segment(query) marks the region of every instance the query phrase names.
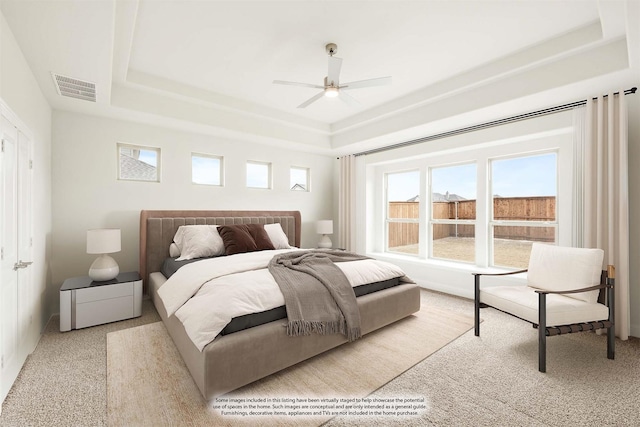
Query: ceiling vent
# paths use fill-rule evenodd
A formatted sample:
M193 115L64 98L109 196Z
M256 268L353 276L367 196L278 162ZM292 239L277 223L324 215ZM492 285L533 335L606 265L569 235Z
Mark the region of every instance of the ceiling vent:
M83 100L87 101L96 102L96 92L94 83L83 81L53 73L52 74L56 88L59 95Z

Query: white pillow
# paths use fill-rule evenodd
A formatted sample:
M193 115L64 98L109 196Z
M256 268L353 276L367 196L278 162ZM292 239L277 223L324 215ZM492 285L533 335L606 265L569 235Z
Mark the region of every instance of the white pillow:
M171 258L175 258L179 257L181 253L179 248L175 242L170 244L169 253Z
M288 249L292 247L289 244L288 238L282 229L282 228L280 223L275 223L273 224L265 224L264 228L275 249Z
M188 226L180 226L177 231L174 237L174 241L180 250L180 257L176 259L179 261L192 259L196 258L218 256L224 255L225 251L223 242L217 230L218 225L190 225Z
M527 276L529 287L543 290L560 291L584 288L600 284L601 275L604 252L600 249L595 249L564 247L557 246L550 244L534 243L531 252ZM565 294L565 296L581 300L592 304L597 302L599 290L570 294Z

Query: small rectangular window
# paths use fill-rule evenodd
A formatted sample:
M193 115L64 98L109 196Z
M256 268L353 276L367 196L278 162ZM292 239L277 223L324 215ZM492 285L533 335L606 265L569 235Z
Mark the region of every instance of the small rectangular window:
M198 184L216 186L223 186L223 157L219 156L204 154L192 153L192 183Z
M294 167L290 167L290 189L293 191L302 191L309 192L309 168Z
M126 144L117 144L118 156L118 179L123 180L130 180L156 182L160 182L160 148L139 146Z
M246 170L247 187L250 188L271 189L271 163L251 161L247 161Z

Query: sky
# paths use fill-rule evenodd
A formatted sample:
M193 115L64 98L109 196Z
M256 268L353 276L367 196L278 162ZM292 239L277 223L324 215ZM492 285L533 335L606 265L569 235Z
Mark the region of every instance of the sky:
M192 156L192 182L199 184L216 185L220 185L220 159L218 158L198 156Z
M504 197L531 196L555 196L557 192L557 174L556 170L557 156L555 152L540 155L496 160L491 161L492 179L492 194ZM447 192L461 196L467 199L476 199L476 167L475 163L431 169L432 179L432 191L443 194ZM406 201L419 194L419 171L388 174L388 189L390 201Z
M261 163L247 163L246 167L247 185L248 187L257 188L269 188L269 169L270 165Z
M496 160L491 161L492 179L492 194L504 197L531 196L555 196L557 191L556 153L549 153L540 155ZM432 192L456 194L467 199L476 199L476 167L474 163L431 169L432 179ZM389 201L407 201L420 193L419 182L419 171L388 174ZM193 159L193 181L197 183L219 185L219 181L214 178L220 176L219 170L220 164L218 159L198 157ZM247 163L247 183L248 187L269 188L268 164ZM157 152L150 150L141 150L139 160L157 167ZM306 169L292 169L291 186L296 182L305 182Z
M192 158L192 182L199 184L220 185L220 159L214 158L196 156ZM269 164L247 163L247 186L259 188L269 188ZM308 169L302 168L291 168L291 184L292 188L296 183L303 185L307 189L308 183ZM153 166L157 166L157 151L140 149L139 160Z
M140 153L138 160L142 161L155 167L157 167L157 152L152 150L146 150L142 149L141 148Z
M192 182L199 184L216 185L220 185L220 159L211 157L200 156L192 157ZM153 150L147 150L141 149L138 160L153 166L157 168L157 152Z
M302 186L307 190L308 169L304 168L290 168L290 188L291 188L298 184Z

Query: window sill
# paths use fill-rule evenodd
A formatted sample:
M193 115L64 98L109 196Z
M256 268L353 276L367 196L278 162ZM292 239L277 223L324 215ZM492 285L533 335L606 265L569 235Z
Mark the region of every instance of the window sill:
M473 265L442 260L426 259L397 254L376 252L368 252L368 256L397 265L403 269L407 275L422 287L468 298L473 298L473 282L472 273L502 273L518 269L514 269L491 267L480 267ZM485 281L487 285L510 284L520 284L524 285L528 282L526 272L512 275L493 278Z
M374 258L392 261L400 261L418 264L419 265L427 265L444 268L473 273L503 273L516 270L520 270L522 268L494 267L479 267L473 264L435 259L423 259L416 256L409 256L385 252L371 252L366 255ZM525 273L515 274L514 277L526 277Z

